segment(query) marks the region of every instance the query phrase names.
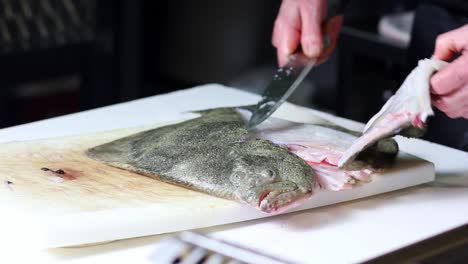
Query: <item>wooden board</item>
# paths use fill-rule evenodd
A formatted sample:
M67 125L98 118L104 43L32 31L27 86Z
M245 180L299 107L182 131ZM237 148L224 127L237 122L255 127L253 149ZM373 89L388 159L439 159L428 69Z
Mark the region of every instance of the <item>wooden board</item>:
M161 182L144 176L102 164L88 158L83 154L86 149L147 128L140 128L112 131L78 136L41 140L0 144L0 180L4 181L0 189L0 208L2 212L2 222L12 228L17 228L19 236L25 236L25 241L44 247L55 247L85 244L199 228L272 216L249 207L232 201L222 199ZM395 167L384 174L375 176L372 182L356 189L338 192L318 192L307 202L290 212L351 200L432 181L434 177L433 164L402 153Z

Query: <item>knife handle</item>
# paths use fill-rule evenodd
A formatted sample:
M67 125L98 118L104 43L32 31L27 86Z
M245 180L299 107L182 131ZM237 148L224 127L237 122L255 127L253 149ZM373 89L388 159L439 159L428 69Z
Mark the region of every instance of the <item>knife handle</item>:
M343 14L345 8L349 0L327 0L327 15L323 23L325 24L325 23L333 17L339 15ZM323 38L323 46L324 50L327 50L331 45L331 37L327 34L324 33Z
M350 0L327 0L327 15L325 21L327 21L334 16L338 15L343 14L345 8L349 1Z

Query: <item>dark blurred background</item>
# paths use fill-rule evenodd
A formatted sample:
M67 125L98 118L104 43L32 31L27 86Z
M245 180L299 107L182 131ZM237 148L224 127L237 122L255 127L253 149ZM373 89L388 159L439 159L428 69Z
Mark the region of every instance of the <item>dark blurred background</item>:
M276 56L270 40L274 22L281 0L246 0L230 1L208 0L135 1L89 0L0 0L0 128L84 110L209 83L220 83L260 94L271 78L276 66ZM375 113L399 86L404 78L414 66L418 58L412 60L407 50L411 50L410 37L415 9L421 1L387 1L353 0L345 9L345 22L337 49L327 62L313 70L290 101L360 121L365 122ZM462 149L468 147L466 120L451 121L437 113L446 121L432 127L444 127L440 132L429 132L428 139ZM411 53L413 57L429 57L434 43L427 41L426 54ZM447 134L446 122L458 137L436 135ZM444 29L432 32L433 38Z

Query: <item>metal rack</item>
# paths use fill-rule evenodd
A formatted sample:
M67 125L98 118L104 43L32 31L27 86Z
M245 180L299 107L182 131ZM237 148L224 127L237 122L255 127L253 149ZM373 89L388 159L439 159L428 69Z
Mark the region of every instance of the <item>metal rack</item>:
M95 35L96 1L90 0L41 0L37 1L31 0L0 0L0 54L4 54L34 50L42 48L49 48L92 41Z

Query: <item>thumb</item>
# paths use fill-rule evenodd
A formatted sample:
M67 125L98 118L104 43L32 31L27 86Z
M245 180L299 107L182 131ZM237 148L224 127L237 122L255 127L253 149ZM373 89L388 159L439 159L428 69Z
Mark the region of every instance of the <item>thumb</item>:
M436 40L433 58L447 61L451 59L454 55L461 52L468 47L468 38L466 37L468 34L468 25L456 29L445 33L438 36Z

